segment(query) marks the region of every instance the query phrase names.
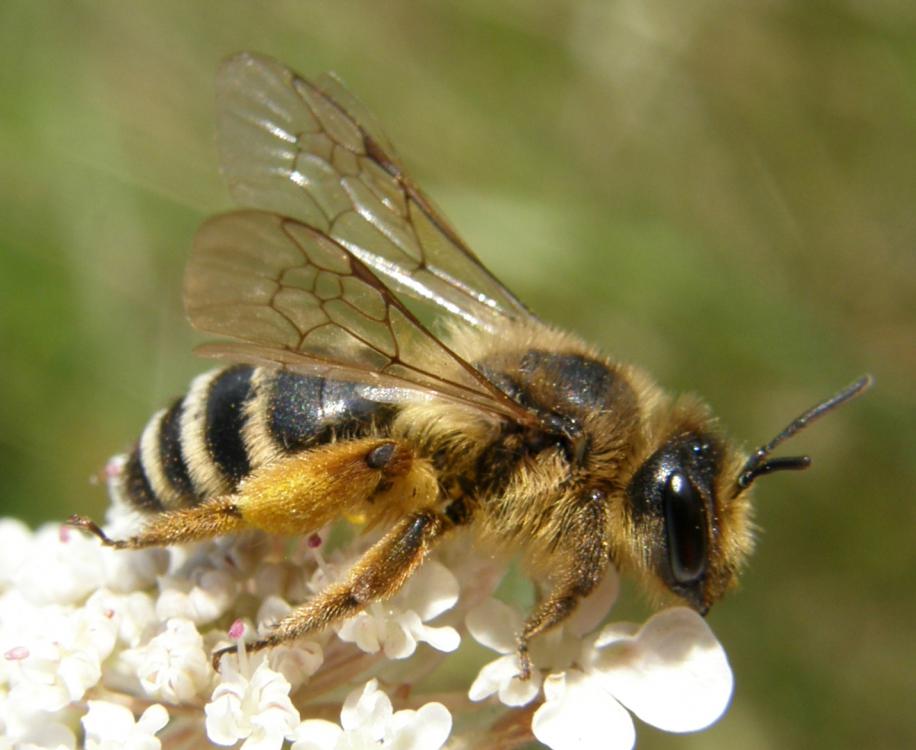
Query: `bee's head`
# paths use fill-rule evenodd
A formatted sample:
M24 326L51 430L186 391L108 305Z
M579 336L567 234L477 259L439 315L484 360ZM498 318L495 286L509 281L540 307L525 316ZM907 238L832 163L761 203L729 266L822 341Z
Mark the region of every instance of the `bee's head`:
M749 492L755 478L778 470L803 469L811 465L808 456L770 458L776 447L818 417L862 392L872 383L868 375L831 398L813 407L796 419L768 443L746 458L716 433L704 409L693 401L682 401L674 407L654 448L633 474L626 489L623 520L629 530L630 547L626 555L634 564L703 615L736 581L737 574L753 545Z
M631 479L626 492L626 509L637 565L702 614L731 586L752 545L748 491L733 493L736 462L730 455L731 450L723 440L709 430L693 428L674 432L643 462Z

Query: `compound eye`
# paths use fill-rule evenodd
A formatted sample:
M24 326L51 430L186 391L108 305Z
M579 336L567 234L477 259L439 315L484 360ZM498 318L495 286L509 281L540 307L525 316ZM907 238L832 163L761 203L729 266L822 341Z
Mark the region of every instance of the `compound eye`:
M705 572L707 553L707 528L703 503L697 492L681 472L673 472L668 478L664 491L664 506L669 558L672 575L677 583L688 584L699 578Z

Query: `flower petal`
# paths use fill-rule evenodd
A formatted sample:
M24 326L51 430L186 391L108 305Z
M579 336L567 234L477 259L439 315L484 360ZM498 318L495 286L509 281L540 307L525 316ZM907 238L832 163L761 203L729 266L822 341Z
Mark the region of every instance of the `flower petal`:
M729 704L733 689L733 677L725 652L702 617L686 607L677 607L661 611L650 618L633 638L613 641L595 654L592 661L592 673L605 689L644 721L666 731L677 732L695 731L707 727L721 717Z
M337 629L338 637L345 642L353 642L363 651L367 653L376 653L382 648L379 636L379 627L375 617L368 612L364 611L343 621Z
M564 628L574 636L581 637L590 632L597 627L607 614L616 600L619 592L619 576L614 566L608 566L603 579L589 595L579 603L574 612L564 624Z
M199 625L208 623L223 615L230 607L238 594L238 584L229 572L223 569L199 568L193 571L190 577L182 577L175 575L160 577L158 582L160 591L156 604L156 615L163 621L173 617L182 617Z
M469 612L465 621L469 631L475 640L487 647L502 654L514 653L516 646L516 637L521 628L521 620L519 614L505 603L495 599L491 598Z
M240 698L232 694L226 693L213 699L205 705L205 711L206 719L205 724L207 736L211 742L220 745L227 746L235 744L238 740L246 736L249 730L247 719L241 715L242 710Z
M169 715L167 709L160 704L153 704L145 710L137 722L137 727L147 734L155 734L164 727L165 727L169 720Z
M386 694L378 688L378 680L370 679L361 690L354 690L347 697L341 710L341 725L346 732L362 728L368 730L375 739L381 740L384 733L384 726L392 715L393 709L390 700Z
M594 645L599 648L608 646L617 641L628 640L635 636L639 631L640 627L638 624L629 622L617 622L615 623L610 623L601 630Z
M84 599L93 591L104 583L103 547L99 546L96 540L77 533L68 533L62 538L60 524L49 523L38 529L33 535L31 544L22 547L23 555L20 565L9 570L9 576L14 585L27 599L36 604L74 604ZM53 569L54 575L48 574Z
M321 666L324 660L323 650L320 645L314 642L307 641L288 645L283 645L272 648L268 654L268 661L271 668L283 675L293 688L297 687L314 674Z
M87 713L80 719L87 736L96 738L117 739L126 739L135 725L133 714L124 706L106 701L96 700L89 700Z
M344 733L338 725L329 721L318 719L311 719L302 722L292 735L293 743L290 750L329 750L334 748Z
M19 750L74 750L76 743L75 737L70 728L60 723L45 720L41 723L34 722L35 726L30 726L24 734L17 736L15 746L8 738L0 737L0 749L5 750L12 748Z
M422 623L415 611L407 611L393 617L387 618L382 621L383 631L383 647L385 656L389 659L405 659L413 655L416 651L417 641L413 633L422 630Z
M298 711L291 713L282 706L268 708L252 718L252 731L242 744L241 750L279 750L283 744L286 736L293 732L299 721Z
M544 684L546 701L535 713L532 720L532 732L538 740L554 750L629 750L635 745L635 730L632 720L626 710L597 684L576 669L549 675Z
M485 665L481 670L469 689L468 696L471 701L480 701L498 692L500 702L507 706L518 707L529 703L539 694L541 681L540 672L534 667L528 680L518 679L519 667L516 655L509 653Z
M392 736L390 744L391 750L437 750L447 741L452 725L452 718L447 708L437 701L423 705L418 711L408 710L399 711L392 716L388 726Z
M461 640L459 633L453 628L449 626L435 627L422 625L411 630L411 632L416 640L425 642L437 650L444 652L450 652L454 651L459 647Z
M398 597L399 601L404 608L414 610L423 621L427 621L452 608L458 600L459 592L459 584L453 573L441 563L430 559L405 585Z
M138 676L142 687L149 696L176 704L190 702L208 686L212 674L209 661L203 647L203 640L192 621L172 617L167 623L164 631L150 640L147 645L136 651Z

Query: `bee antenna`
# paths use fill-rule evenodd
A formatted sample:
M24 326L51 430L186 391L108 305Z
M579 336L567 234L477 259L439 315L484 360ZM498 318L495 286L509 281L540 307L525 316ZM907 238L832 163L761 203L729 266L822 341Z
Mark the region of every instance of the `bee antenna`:
M808 468L811 464L811 458L806 456L767 458L779 445L828 412L860 395L874 383L872 375L866 374L831 397L809 409L794 420L775 437L752 453L739 474L736 484L736 494L749 486L758 477L780 470L800 470Z

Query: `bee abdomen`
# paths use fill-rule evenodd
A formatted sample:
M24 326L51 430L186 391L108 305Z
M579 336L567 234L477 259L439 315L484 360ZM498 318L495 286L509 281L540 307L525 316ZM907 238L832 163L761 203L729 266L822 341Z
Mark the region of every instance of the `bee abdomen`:
M270 386L266 391L259 416L263 419L263 428L267 440L284 453L299 451L316 443L324 442L336 436L361 436L373 427L387 423L394 407L362 398L359 384L328 379L318 376L308 376L282 370L271 371Z
M152 416L122 471L118 491L135 509L149 513L186 506L208 498L231 493L252 470L281 456L342 436L360 436L388 422L394 407L363 399L356 384L274 369L239 365L201 375L192 382L188 395Z
M184 399L177 399L169 409L157 412L147 424L138 443L124 467L123 495L138 509L144 511L157 511L193 503L197 497L182 450L181 425L184 408Z
M203 499L231 492L252 469L243 435L248 405L254 397L253 377L256 368L240 365L204 374L194 380L186 396L153 415L147 424L137 445L124 466L121 493L137 510L153 512L190 505Z

